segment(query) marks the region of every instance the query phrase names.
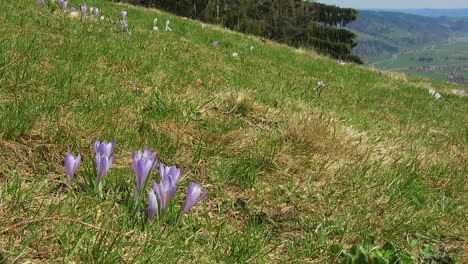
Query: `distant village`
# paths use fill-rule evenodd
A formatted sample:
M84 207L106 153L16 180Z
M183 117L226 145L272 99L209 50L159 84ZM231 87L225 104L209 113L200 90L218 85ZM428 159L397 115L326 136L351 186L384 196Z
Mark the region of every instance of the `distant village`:
M448 66L429 66L411 67L410 69L415 72L441 72L447 74L447 81L462 84L468 84L468 77L463 76L462 71L468 71L468 65L451 66L447 65ZM450 62L459 61L468 61L468 57L457 57L453 58L445 57L446 61L452 61ZM429 57L428 58L422 57L417 59L417 61L426 63L430 63L434 61L434 59ZM415 60L412 57L411 60Z

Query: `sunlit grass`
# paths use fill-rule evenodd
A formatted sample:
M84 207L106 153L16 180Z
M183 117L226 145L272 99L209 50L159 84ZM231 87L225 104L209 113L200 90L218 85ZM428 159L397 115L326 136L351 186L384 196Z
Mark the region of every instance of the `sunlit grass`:
M0 16L0 233L0 262L150 263L177 262L210 263L337 263L347 251L335 252L332 248L346 250L371 240L380 247L387 242L422 259L421 243L429 244L436 254L461 262L466 259L464 241L466 237L466 191L468 127L467 99L445 91L461 87L431 81L430 86L440 91L446 101L435 101L428 91L429 80L398 74L378 72L352 65L342 65L309 51L303 52L275 43L263 43L258 39L159 12L97 0L86 2L90 6L97 6L105 17L118 21L121 9L126 9L131 35L126 34L120 25L90 17L83 19L67 17L60 11L40 7L35 0L3 1ZM131 153L146 146L158 152L158 160L183 169L181 184L166 216L149 222L146 214L135 209L133 197L134 179ZM114 164L106 176L102 199L89 182L95 175L93 142L96 138L117 141ZM179 220L187 184L200 181L210 195ZM74 188L66 188L63 159L69 151L82 154L83 160L73 181ZM154 171L147 180L159 182L159 175ZM153 31L153 20L158 17L159 31ZM315 88L319 81L326 84L318 94ZM166 20L170 20L171 32L163 30ZM78 7L81 2L71 0L68 5ZM422 242L416 246L410 243L414 238ZM216 49L211 43L220 40Z

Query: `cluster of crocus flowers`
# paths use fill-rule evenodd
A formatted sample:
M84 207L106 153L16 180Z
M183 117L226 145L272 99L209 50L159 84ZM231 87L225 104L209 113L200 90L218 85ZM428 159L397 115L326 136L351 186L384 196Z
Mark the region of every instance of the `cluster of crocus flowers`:
M430 95L434 97L436 101L440 100L442 97L442 95L435 90L434 89L430 89L429 92Z
M154 220L159 210L162 215L167 211L169 205L177 190L177 184L179 181L182 170L175 166L166 166L160 161L159 166L160 183L153 181L148 196L148 203L149 207L141 210L148 213L149 220ZM156 153L152 151L150 147L146 147L143 151L132 152L133 160L133 167L135 174L135 201L137 206L141 193L145 188L147 180L151 172L156 166L158 162ZM98 188L100 194L102 197L102 181L116 157L112 155L116 145L116 141L107 142L96 139L94 143L95 159L96 163ZM202 189L200 183L190 183L187 190L187 194L184 205L182 209L182 214L186 214L193 206L201 201L207 196L208 192L202 193ZM66 154L64 165L68 184L70 184L81 162L81 154L75 155L72 151Z
M176 185L179 180L181 172L181 169L174 166L168 167L161 163L160 164L159 173L161 178L159 184L153 181L152 185L153 189L148 192L148 202L149 206L148 211L148 218L152 221L155 217L158 210L162 213L166 211L172 198L173 198L177 189ZM190 183L188 187L184 206L182 210L182 214L186 214L193 206L203 200L207 196L208 192L202 193L201 185L198 183ZM157 202L159 199L159 207Z

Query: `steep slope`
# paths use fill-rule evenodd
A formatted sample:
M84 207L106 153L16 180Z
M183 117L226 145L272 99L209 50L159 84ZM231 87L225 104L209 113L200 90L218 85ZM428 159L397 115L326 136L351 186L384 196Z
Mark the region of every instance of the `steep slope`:
M298 50L157 11L97 0L86 1L87 5L99 7L105 20L93 16L73 17L59 10L55 2L47 8L32 0L7 0L0 3L0 222L0 260L36 263L74 262L79 263L269 263L290 262L337 263L343 256L338 251L373 239L378 247L389 241L400 252L409 252L422 260L419 250L424 242L431 247L435 255L426 257L466 260L466 191L468 127L468 99L451 93L457 86L390 72L380 72L349 64L344 65L306 50ZM141 209L147 205L145 200L135 206L132 198L134 182L131 152L147 146L157 150L160 162L184 168L172 208L150 223ZM105 180L101 198L86 180L95 178L93 141L116 139L115 162ZM184 217L178 218L187 184L197 181L211 193ZM83 160L71 190L64 185L63 158L68 151L83 154ZM128 10L129 35L116 23L121 9ZM443 98L437 101L428 93L431 88L440 92ZM152 31L154 17L158 19L159 31ZM165 20L170 20L171 31L164 31ZM70 0L68 5L77 7L83 2ZM149 179L159 181L159 176L154 171ZM218 48L211 44L219 39Z

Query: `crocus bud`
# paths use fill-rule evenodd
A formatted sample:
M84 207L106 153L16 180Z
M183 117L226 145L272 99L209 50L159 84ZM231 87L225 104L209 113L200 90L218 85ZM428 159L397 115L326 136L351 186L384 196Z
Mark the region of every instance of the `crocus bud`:
M167 31L171 31L173 30L169 27L170 21L168 20L166 20L166 25L165 30Z
M146 147L144 151L133 152L133 166L135 173L136 189L136 193L139 194L146 182L147 177L149 173L155 166L157 162L156 153L152 153L150 147Z
M126 20L127 12L126 10L121 10L120 15L121 13L122 20Z
M98 182L100 183L107 173L115 158L115 156L109 157L111 158L104 156L98 156L97 155L96 160L98 160L97 166L98 176Z
M81 10L82 16L86 16L86 14L88 7L85 5L81 5Z
M190 183L188 187L187 194L184 206L182 213L183 214L187 213L194 205L198 203L202 200L207 196L208 192L206 192L202 194L202 191L200 183Z
M97 140L96 138L94 145L95 152L96 156L95 156L98 175L98 182L101 182L104 177L112 164L115 158L114 156L110 157L110 156L115 148L115 144L116 144L114 140L113 141L109 143L105 142L105 141L101 143L98 138Z
M59 0L59 4L61 7L62 11L66 11L67 6L68 2L64 0Z
M150 190L148 193L148 202L149 206L148 211L148 216L149 220L153 220L155 217L158 209L158 205L157 201L156 196L153 190Z
M65 171L67 178L68 183L71 183L71 181L76 172L79 165L81 161L81 155L79 154L75 157L74 153L70 152L66 155L64 163L65 167Z

